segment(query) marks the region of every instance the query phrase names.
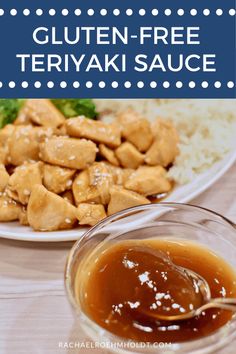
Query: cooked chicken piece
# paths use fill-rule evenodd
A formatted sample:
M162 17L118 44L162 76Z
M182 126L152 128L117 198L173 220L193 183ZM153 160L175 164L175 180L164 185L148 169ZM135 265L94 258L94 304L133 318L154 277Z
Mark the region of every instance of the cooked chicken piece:
M106 124L100 121L95 121L91 119L88 119L83 116L79 116L79 117L66 120L66 127L68 135L73 136L71 137L85 138L93 140L93 141L105 144L111 147L118 147L121 143L121 136L120 129L114 124Z
M160 165L166 167L170 164L174 162L175 158L178 154L178 141L179 141L177 132L172 123L170 122L158 119L153 125L153 131L155 135L155 139L149 150L146 152L145 162L150 165Z
M125 184L125 188L136 192L141 194L145 196L149 196L167 192L171 190L171 184L167 177L167 171L163 167L159 166L152 167L148 166L140 166L136 171L132 173L128 179Z
M75 226L76 222L76 217L77 209L61 197L51 192L47 191L47 189L41 185L36 185L33 189L30 197L28 206L27 211L27 215L30 226L35 230L42 231L51 231L58 230L69 229Z
M1 193L0 198L0 221L3 222L13 221L18 220L20 212L21 212L21 206L16 202L7 196L6 193Z
M9 138L9 151L8 162L12 164L17 166L22 164L26 161L34 160L38 160L39 144L36 138L35 130L32 126L28 125L26 126L21 126L15 127L14 131Z
M115 151L116 157L117 157L121 165L126 168L131 168L135 169L141 165L144 161L144 155L139 152L136 148L135 146L128 142L123 142Z
M6 148L1 148L0 146L0 164L6 165L7 163L7 159L8 153Z
M66 136L68 137L65 124L64 124L55 130L55 135L60 136Z
M123 187L125 183L130 176L134 171L134 169L129 168L125 169L122 169L122 179L120 182L118 178L116 184L119 185L123 185Z
M25 104L24 108L26 113L26 116L30 118L30 120L34 123L42 126L51 127L55 128L60 126L65 122L65 118L63 115L55 106L50 100L46 99L28 99Z
M111 197L108 207L108 215L112 215L113 214L124 209L139 205L145 204L149 204L150 202L148 199L135 192L127 190L121 187L115 186L110 189L110 193Z
M113 176L113 178L114 184L119 185L124 185L124 184L128 178L134 171L134 169L117 167L105 161L104 163L109 169Z
M15 127L11 124L9 124L4 127L5 128L0 129L0 147L3 148L1 147L5 148L8 142L9 137L12 135L15 129Z
M8 140L9 152L8 162L12 164L17 166L22 164L27 161L31 161L33 160L37 161L39 158L39 142L43 141L54 134L53 129L49 128L39 127L34 127L30 125L23 125L14 127L14 131L10 136Z
M27 214L27 209L24 207L22 207L19 215L19 221L21 225L25 226L29 226L29 224Z
M8 145L9 139L9 138L14 131L15 129L13 125L9 124L4 127L5 128L0 129L0 163L4 164L4 165L8 164L9 148L9 143Z
M122 136L131 143L136 146L138 150L142 152L146 152L150 146L153 140L153 137L149 121L145 119L138 116L137 113L131 110L127 111L119 114L117 118L118 122L122 125Z
M89 179L89 183L92 188L95 187L98 192L99 197L101 204L108 204L110 199L110 194L109 192L110 188L114 183L113 176L111 171L107 165L102 162L96 162L88 168Z
M31 192L35 185L42 184L42 162L38 162L34 163L30 163L19 166L15 169L14 173L10 176L7 188L7 194L13 199L19 202L24 205L28 204Z
M114 151L109 148L103 144L100 144L99 147L99 151L100 155L106 159L109 162L113 165L115 166L119 166L119 162L115 155Z
M44 185L48 190L57 194L59 194L63 192L68 189L72 189L73 177L76 171L77 170L75 170L47 164L45 164L43 170L43 183Z
M109 189L114 183L113 175L109 167L105 163L101 162L96 162L86 170L78 174L73 183L72 189L76 204L77 205L84 202L86 203L108 204L110 197Z
M75 205L75 202L72 190L67 190L61 194L61 197L71 204L74 205Z
M98 189L94 186L90 186L90 182L88 170L85 170L78 174L74 180L72 188L74 198L77 206L81 203L85 202L92 203L100 203L100 197Z
M29 116L28 111L28 106L27 101L26 101L20 110L17 117L14 122L13 124L16 125L27 125L31 124L32 126L32 123Z
M78 207L78 211L77 215L79 220L79 224L82 225L88 225L93 226L98 222L106 217L106 213L103 205L99 204L95 204L81 203Z
M51 164L74 169L84 169L95 161L97 149L95 144L93 142L83 139L77 139L62 137L54 137L49 139L40 145L40 156L42 160Z
M5 189L8 183L10 177L8 173L3 164L0 164L0 192L3 192Z

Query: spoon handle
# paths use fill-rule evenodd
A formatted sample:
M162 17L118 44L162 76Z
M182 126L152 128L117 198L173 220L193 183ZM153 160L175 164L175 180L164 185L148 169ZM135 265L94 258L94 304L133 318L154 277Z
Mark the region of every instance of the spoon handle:
M211 302L216 303L220 305L223 305L230 306L230 308L234 311L236 311L236 299L234 298L215 298L211 300Z
M222 303L236 305L236 298L212 298L211 301L212 302Z
M213 298L207 303L198 309L196 312L200 314L201 312L210 308L218 308L232 311L236 312L236 299L234 298Z

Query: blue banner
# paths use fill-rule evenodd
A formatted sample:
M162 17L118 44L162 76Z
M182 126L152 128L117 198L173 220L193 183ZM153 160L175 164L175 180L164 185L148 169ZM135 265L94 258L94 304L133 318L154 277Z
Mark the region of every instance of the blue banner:
M175 0L118 1L114 0L88 1L52 1L47 0L33 1L0 1L0 40L1 44L0 65L0 97L49 97L142 98L236 98L235 80L236 76L236 20L234 0L207 0L203 1L189 0Z

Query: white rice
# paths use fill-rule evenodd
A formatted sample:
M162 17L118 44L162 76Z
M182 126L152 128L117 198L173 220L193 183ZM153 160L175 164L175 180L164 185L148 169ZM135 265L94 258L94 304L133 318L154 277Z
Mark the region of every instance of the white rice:
M114 118L114 112L119 112L130 107L134 109L138 113L152 121L159 117L170 119L176 127L180 137L180 153L171 169L170 168L169 174L175 181L182 184L193 180L196 175L205 171L216 162L224 158L226 154L236 148L236 100L150 100L143 100L137 99L135 100L95 100L98 112L111 109L112 113L106 118Z

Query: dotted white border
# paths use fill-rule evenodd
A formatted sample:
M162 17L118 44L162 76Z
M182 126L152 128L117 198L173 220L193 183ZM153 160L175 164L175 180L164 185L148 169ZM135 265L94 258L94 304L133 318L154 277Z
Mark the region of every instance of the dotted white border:
M45 14L52 16L59 14L63 16L67 16L71 13L68 9L57 10L52 8L48 10L43 10L39 8L33 11L27 8L23 9L21 13L16 8L10 9L7 13L4 9L0 8L0 16L8 14L14 17L22 13L25 17L34 14L37 16L41 16ZM176 10L177 15L182 16L189 13L192 17L201 14L205 16L214 15L219 16L219 17L226 13L230 16L236 16L236 9L232 8L226 11L224 11L220 8L213 11L207 8L200 11L196 9L185 10L180 8ZM90 8L85 11L88 16L92 16L99 13L102 17L112 13L115 16L119 16L122 10L118 9L108 10L104 8L97 10L97 13L94 9ZM146 85L154 89L161 85L164 88L169 88L170 86L174 86L179 89L183 88L184 86L183 82L179 81L171 84L168 80L158 84L156 81L152 81ZM115 89L121 86L128 89L134 86L140 89L145 88L145 83L142 81L138 81L135 85L129 81L125 81L124 83L118 83L117 81L113 81L110 86ZM153 8L149 12L142 8L135 11L139 16L144 16L150 12L153 16L157 16L160 14L160 10ZM128 17L132 16L135 12L133 9L129 8L123 11ZM79 8L75 8L72 12L75 16L80 16L83 11ZM174 12L170 9L164 9L162 13L166 16L171 16ZM230 89L235 88L235 82L229 81L224 84ZM18 84L25 89L29 87L29 83L26 80ZM69 84L65 81L60 81L59 86L64 90ZM219 81L215 81L212 86L218 89L222 87L222 83ZM200 85L203 89L209 88L209 83L207 81L203 81ZM16 84L13 80L5 84L10 88L15 88ZM93 87L94 83L91 81L87 81L84 86L89 89ZM54 88L55 84L53 81L48 81L46 85L49 89ZM102 89L108 85L104 81L100 81L97 86ZM77 80L72 83L73 88L78 89L81 85ZM186 85L190 88L195 88L197 84L193 81L191 81ZM35 81L33 85L37 89L41 87L42 83L39 81ZM1 89L4 85L0 80L0 87Z
M154 89L158 87L162 87L166 89L173 87L180 89L185 87L194 88L198 86L201 88L205 89L209 87L213 87L218 89L224 86L230 89L236 88L236 83L233 81L228 81L223 83L219 81L212 82L204 81L198 83L191 81L184 83L182 81L178 81L170 83L169 81L165 81L161 82L153 81L146 83L140 81L133 83L129 81L122 82L114 81L110 82L109 84L104 81L100 81L96 84L91 81L87 81L82 85L89 89L94 88L92 87L97 86L102 89L108 86L115 89L119 87L123 87L128 89L132 87L136 87L140 89L144 88L149 87ZM50 81L43 83L39 81L36 81L31 85L38 89L43 85L47 86L47 88L51 89L57 86L63 89L68 88L66 87L71 86L76 89L80 88L82 86L79 81L75 81L69 84L68 82L62 81L56 84L52 81ZM5 86L7 86L12 89L18 85L25 89L29 87L29 82L23 81L18 84L14 81L10 81L6 83L0 82L0 89Z
M236 16L236 8L231 8L224 11L223 9L219 8L215 10L211 10L207 8L200 10L195 9L185 10L181 8L174 11L168 8L161 10L155 8L148 10L142 8L135 10L128 8L122 11L122 10L116 8L114 9L109 9L103 8L95 10L92 8L88 8L90 9L83 10L88 16L93 16L98 14L102 16L110 15L119 16L122 12L129 17L137 13L140 16L145 16L146 14L150 14L153 16L157 16L160 14L167 16L177 13L178 16L189 15L193 16L200 15L207 16L212 15L221 16L225 14L232 16ZM20 14L27 16L35 14L36 16L40 16L45 15L54 16L57 14L64 16L68 16L70 14L74 14L75 16L79 16L82 14L82 10L79 8L75 8L75 9L71 11L65 8L60 10L57 10L53 8L46 10L39 8L34 11L26 8L21 11L16 10L18 9L13 8L7 11L0 7L0 16L4 15L9 14L14 17Z

